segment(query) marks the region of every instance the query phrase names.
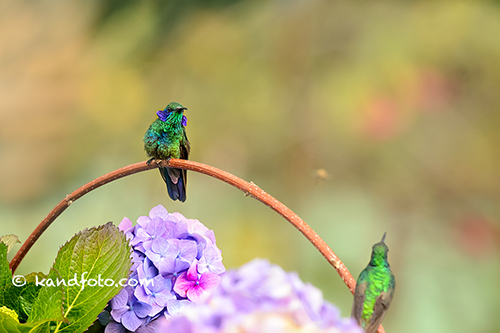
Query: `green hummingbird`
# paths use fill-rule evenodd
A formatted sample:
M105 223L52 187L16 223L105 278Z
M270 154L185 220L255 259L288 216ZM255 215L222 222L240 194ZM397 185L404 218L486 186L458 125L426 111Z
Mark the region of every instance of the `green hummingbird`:
M389 249L384 242L387 233L384 233L381 242L374 244L372 248L371 260L367 266L361 273L358 278L356 288L354 294L354 301L351 315L366 333L375 333L381 323L392 300L395 287L395 279L387 259Z
M154 159L164 160L172 158L181 159L187 159L190 151L190 144L187 138L185 127L187 124L187 119L183 112L188 109L184 107L179 103L173 102L167 105L165 109L156 112L158 118L150 125L143 138L145 151L150 158L149 163ZM160 167L159 170L161 175L167 186L167 190L169 195L172 200L178 200L182 202L186 201L186 193L187 177L186 170L182 169L166 167Z

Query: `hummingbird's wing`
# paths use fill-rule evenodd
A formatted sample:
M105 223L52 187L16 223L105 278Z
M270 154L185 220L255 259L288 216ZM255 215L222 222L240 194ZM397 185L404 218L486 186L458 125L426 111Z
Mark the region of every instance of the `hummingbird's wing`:
M384 317L391 302L392 298L392 293L390 290L387 292L382 292L376 300L373 313L369 325L365 329L365 333L376 333L378 328Z
M361 326L361 318L363 310L363 305L365 297L365 291L367 286L367 282L359 283L358 281L354 294L354 300L352 310L351 317L355 318L357 323ZM357 279L360 280L362 279Z
M183 129L184 142L181 144L180 151L180 159L183 159L188 160L189 155L190 151L190 143L187 137L185 129ZM182 173L184 188L188 187L187 186L187 173L185 169L182 169Z

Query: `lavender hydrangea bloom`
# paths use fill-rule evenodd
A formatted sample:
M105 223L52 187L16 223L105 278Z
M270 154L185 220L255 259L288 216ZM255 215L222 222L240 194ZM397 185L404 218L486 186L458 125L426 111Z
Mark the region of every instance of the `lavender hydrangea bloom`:
M362 329L350 318L341 318L339 310L333 305L325 301L321 291L313 286L305 283L300 280L296 273L288 273L278 266L272 265L266 260L260 260L256 259L236 270L229 271L224 275L218 288L205 300L184 309L180 316L173 317L169 320L163 320L159 322L155 332L177 332L181 333L202 332L307 332L351 333L362 333Z
M196 257L197 253L197 242L194 240L180 239L158 239L153 242L150 250L146 250L146 255L150 258L158 268L161 274L166 277L171 275L176 276L176 274L189 268Z
M134 331L140 326L144 324L146 318L151 309L150 305L140 301L135 297L133 288L127 287L111 300L111 315L115 321L120 322L127 330Z
M167 301L170 299L176 299L176 296L172 292L172 283L170 279L164 279L161 275L157 275L152 279L151 279L147 286L145 285L141 286L137 286L134 293L138 300L139 300L150 305L151 309L148 315L152 317L156 316L159 313L164 310L167 305Z
M152 332L157 329L157 318L168 318L181 312L193 303L207 297L210 292L217 287L220 281L220 277L225 271L220 253L215 243L214 233L197 220L187 219L180 213L169 213L163 206L159 205L150 210L149 216L142 216L137 219L137 223L134 227L130 219L124 218L118 228L123 231L133 248L132 259L132 272L128 282L135 287L127 287L111 300L110 304L111 308L106 333L144 332Z

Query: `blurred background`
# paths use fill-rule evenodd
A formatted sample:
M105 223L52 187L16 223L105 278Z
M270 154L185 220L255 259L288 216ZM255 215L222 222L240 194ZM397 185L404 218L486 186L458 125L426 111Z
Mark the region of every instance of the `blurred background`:
M496 1L400 1L255 0L123 1L2 0L0 10L0 234L18 234L23 241L52 208L70 192L97 177L128 164L146 160L141 138L158 111L174 100L188 107L188 134L192 147L190 159L221 168L256 184L291 208L320 234L356 277L369 261L371 247L387 231L388 256L397 280L396 294L384 324L387 332L499 332L500 264L500 92L500 3ZM134 221L158 204L198 220L214 230L227 268L237 267L256 257L267 258L323 290L325 298L339 306L344 317L350 315L352 297L335 271L303 236L273 211L230 186L206 176L189 172L188 200L183 204L170 201L158 171L150 170L107 185L78 200L53 223L28 254L17 272L48 271L60 246L79 230L128 217Z

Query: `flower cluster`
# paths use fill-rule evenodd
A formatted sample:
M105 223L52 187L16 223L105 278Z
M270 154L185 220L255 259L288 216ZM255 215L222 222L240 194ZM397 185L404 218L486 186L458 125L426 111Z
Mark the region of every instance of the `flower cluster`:
M230 270L222 278L220 286L214 291L208 299L184 309L181 315L156 322L154 332L174 332L178 333L205 332L211 333L230 332L317 332L342 333L361 333L362 329L350 318L341 318L339 310L333 305L325 301L321 291L313 286L302 282L296 273L288 273L278 266L272 265L266 260L255 259L236 270Z
M128 218L124 218L118 228L125 233L134 251L132 255L132 273L129 280L139 282L135 287L127 286L116 296L110 302L111 310L107 320L103 319L106 315L101 316L101 322L107 322L105 333L138 332L153 320L162 317L166 318L176 314L191 303L200 301L219 285L221 276L226 271L222 263L221 251L216 247L214 233L197 220L188 219L179 213L169 213L163 206L159 205L150 210L149 216L138 217L135 227Z

